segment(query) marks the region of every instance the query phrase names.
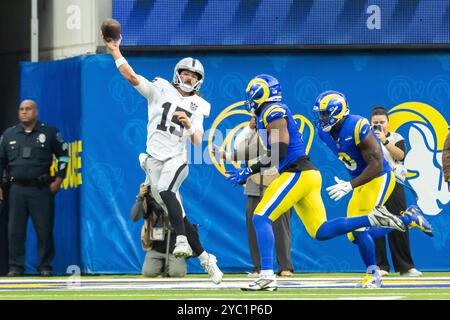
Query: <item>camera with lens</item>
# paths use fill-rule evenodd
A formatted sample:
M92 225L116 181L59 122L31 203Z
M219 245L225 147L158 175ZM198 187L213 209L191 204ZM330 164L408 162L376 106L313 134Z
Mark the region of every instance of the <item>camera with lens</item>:
M373 125L373 129L376 131L382 132L382 126L378 124L374 124L376 125Z

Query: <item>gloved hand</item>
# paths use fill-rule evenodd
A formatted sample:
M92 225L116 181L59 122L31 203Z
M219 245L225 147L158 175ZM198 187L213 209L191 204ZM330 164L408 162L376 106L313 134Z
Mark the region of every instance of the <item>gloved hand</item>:
M328 191L330 198L334 200L335 201L337 201L344 197L345 195L353 190L353 188L350 183L350 182L342 180L337 177L335 177L335 181L338 183L327 188L326 187L326 191Z
M234 185L238 184L240 185L245 184L248 178L253 174L250 168L246 167L248 168L241 168L231 171L227 171L226 173L230 175L226 178L230 183Z

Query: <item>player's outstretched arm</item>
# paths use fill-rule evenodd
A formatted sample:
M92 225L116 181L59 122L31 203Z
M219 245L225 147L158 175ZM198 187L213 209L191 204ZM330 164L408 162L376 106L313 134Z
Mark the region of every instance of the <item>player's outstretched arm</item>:
M364 159L367 164L367 166L358 177L355 178L350 182L353 188L360 186L368 182L377 177L377 176L382 169L382 163L383 155L380 146L371 131L366 138L359 143L357 147L359 148Z
M130 84L134 86L138 86L141 80L139 75L135 73L131 66L126 61L121 52L119 47L122 40L122 35L120 35L118 40L115 41L112 39L108 41L104 40L106 46L113 57L119 70L122 75Z

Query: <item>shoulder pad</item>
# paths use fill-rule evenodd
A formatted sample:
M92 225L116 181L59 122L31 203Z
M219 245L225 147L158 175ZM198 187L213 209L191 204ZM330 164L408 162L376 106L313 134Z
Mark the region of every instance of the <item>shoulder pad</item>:
M156 77L149 82L153 84L153 85L159 88L166 88L170 86L172 86L171 83L164 79L160 77Z
M197 110L195 111L196 113L204 116L205 117L209 117L210 113L211 106L210 103L201 97L197 95L194 95L192 101L193 99L192 103L196 105L197 105Z
M283 118L286 114L286 109L281 106L277 104L276 104L269 106L264 112L263 117L264 125L266 126L270 123L278 119Z
M370 124L368 120L366 118L360 117L357 121L355 125L354 132L354 140L356 145L357 145L368 136L371 130Z

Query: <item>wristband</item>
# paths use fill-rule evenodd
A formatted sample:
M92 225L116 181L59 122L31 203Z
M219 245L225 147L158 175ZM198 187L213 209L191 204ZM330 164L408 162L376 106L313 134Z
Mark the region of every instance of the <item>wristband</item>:
M187 131L185 131L187 135L191 136L192 135L195 133L195 130L192 126L188 129L184 129Z
M115 63L118 70L123 64L127 64L128 63L126 59L123 57L118 58L116 61L115 59Z

